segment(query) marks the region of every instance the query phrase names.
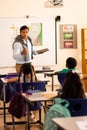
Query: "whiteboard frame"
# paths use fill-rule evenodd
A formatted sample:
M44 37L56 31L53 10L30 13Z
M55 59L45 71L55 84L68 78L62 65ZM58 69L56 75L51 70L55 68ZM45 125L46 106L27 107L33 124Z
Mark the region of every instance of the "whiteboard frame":
M46 48L50 49L49 50L49 51L45 53L40 55L34 56L34 60L32 61L35 66L40 66L55 65L56 63L56 57L57 55L56 50L55 33L55 18L51 17L41 17L43 18L35 17L32 17L28 18L0 18L0 34L1 38L0 49L0 57L1 61L0 63L0 67L9 66L15 66L15 59L14 61L12 54L13 56L12 43L12 38L10 38L11 36L11 28L10 28L13 24L16 27L20 28L23 25L28 25L33 22L33 23L38 22L42 22L43 26L43 46L34 47L35 50ZM16 32L17 34L20 32Z

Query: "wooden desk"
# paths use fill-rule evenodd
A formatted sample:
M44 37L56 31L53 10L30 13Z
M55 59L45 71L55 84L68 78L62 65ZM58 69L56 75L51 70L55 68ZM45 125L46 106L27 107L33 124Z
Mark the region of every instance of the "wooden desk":
M5 74L12 73L16 73L16 71L15 66L11 66L7 67L0 67L0 74Z
M52 72L51 73L55 70L51 69L37 69L39 70L35 70L36 74L43 74L45 79L46 75L44 74L47 72L48 73Z
M52 72L44 72L45 78L47 76L52 78L52 83L51 81L52 87L52 92L54 89L54 76L56 75L57 76L59 74L55 74L54 71ZM87 80L87 74L79 74L81 80Z
M40 70L35 70L36 73L40 73L49 72L53 72L55 70L51 69L38 69Z
M79 74L81 80L87 80L87 74Z
M52 90L52 92L50 91L48 92L42 92L39 94L37 95L39 96L33 95L29 95L25 93L22 94L22 95L26 101L27 107L26 105L27 109L27 123L26 124L27 130L30 130L29 115L30 112L29 111L28 104L31 103L31 104L38 101L43 102L51 100L53 100L56 95L57 97L57 91L53 92ZM43 124L40 119L39 123L42 124Z
M58 130L80 130L77 124L76 124L77 121L87 121L87 116L80 116L80 117L65 117L65 118L54 118L52 120L54 123L58 125ZM84 129L84 130L87 130L87 129ZM82 130L83 130L83 129Z
M40 102L49 100L53 99L56 95L57 97L58 92L56 91L49 91L47 92L40 92L36 97L36 94L32 95L27 95L29 94L23 93L22 95L27 101L31 103L32 102L42 101Z
M7 86L7 82L8 83L6 79L5 78L1 78L1 79L3 82L3 86L4 94L3 92L4 96L3 105L4 103L3 107L4 113L4 119L3 117L4 121L4 124L5 126L10 125L12 125L12 122L10 122L6 121L6 102L4 101L6 101L5 97L5 93L6 91L5 90ZM15 121L15 123L14 121L15 125L20 124L25 124L25 121ZM44 80L42 80L46 83L45 84L50 81ZM7 76L7 75L6 74L6 76ZM36 97L35 98L36 100Z
M16 71L15 66L10 66L8 67L0 67L0 74L4 74L13 73L13 74L17 72ZM55 70L53 69L42 69L42 67L35 67L35 71L37 74L47 72L53 72Z

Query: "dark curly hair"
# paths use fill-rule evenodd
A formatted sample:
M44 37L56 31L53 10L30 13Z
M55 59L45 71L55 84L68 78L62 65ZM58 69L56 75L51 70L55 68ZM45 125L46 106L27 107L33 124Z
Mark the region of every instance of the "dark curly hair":
M72 69L70 68L75 68L77 66L77 62L75 58L71 57L69 57L68 59L67 57L66 63L66 67Z

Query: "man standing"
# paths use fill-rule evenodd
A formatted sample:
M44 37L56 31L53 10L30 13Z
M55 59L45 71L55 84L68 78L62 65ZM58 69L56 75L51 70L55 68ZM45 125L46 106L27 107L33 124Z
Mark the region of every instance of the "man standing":
M16 71L19 72L20 70L21 65L25 63L30 63L32 59L33 47L30 37L28 36L29 28L28 27L24 25L24 27L23 25L20 29L20 35L18 35L15 39L14 43L13 44L13 57L16 61Z
M31 39L28 35L29 31L29 28L25 25L21 27L20 30L20 35L18 35L15 39L14 43L13 44L13 57L16 61L16 71L19 73L21 65L25 63L30 63L31 62L33 58L33 54L36 55L36 54L40 54L48 50L42 51L37 51L33 50L33 45Z

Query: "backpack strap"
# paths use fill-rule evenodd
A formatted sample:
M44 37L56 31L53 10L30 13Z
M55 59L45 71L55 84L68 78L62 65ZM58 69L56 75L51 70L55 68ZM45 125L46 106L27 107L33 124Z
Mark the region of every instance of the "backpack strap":
M67 100L60 98L55 98L55 102L56 104L60 104L66 107L66 109L69 105L69 102Z
M59 98L56 98L55 100L55 104L49 109L52 110L56 111L60 113L65 117L70 117L71 115L69 109L68 110L69 102L67 100Z

